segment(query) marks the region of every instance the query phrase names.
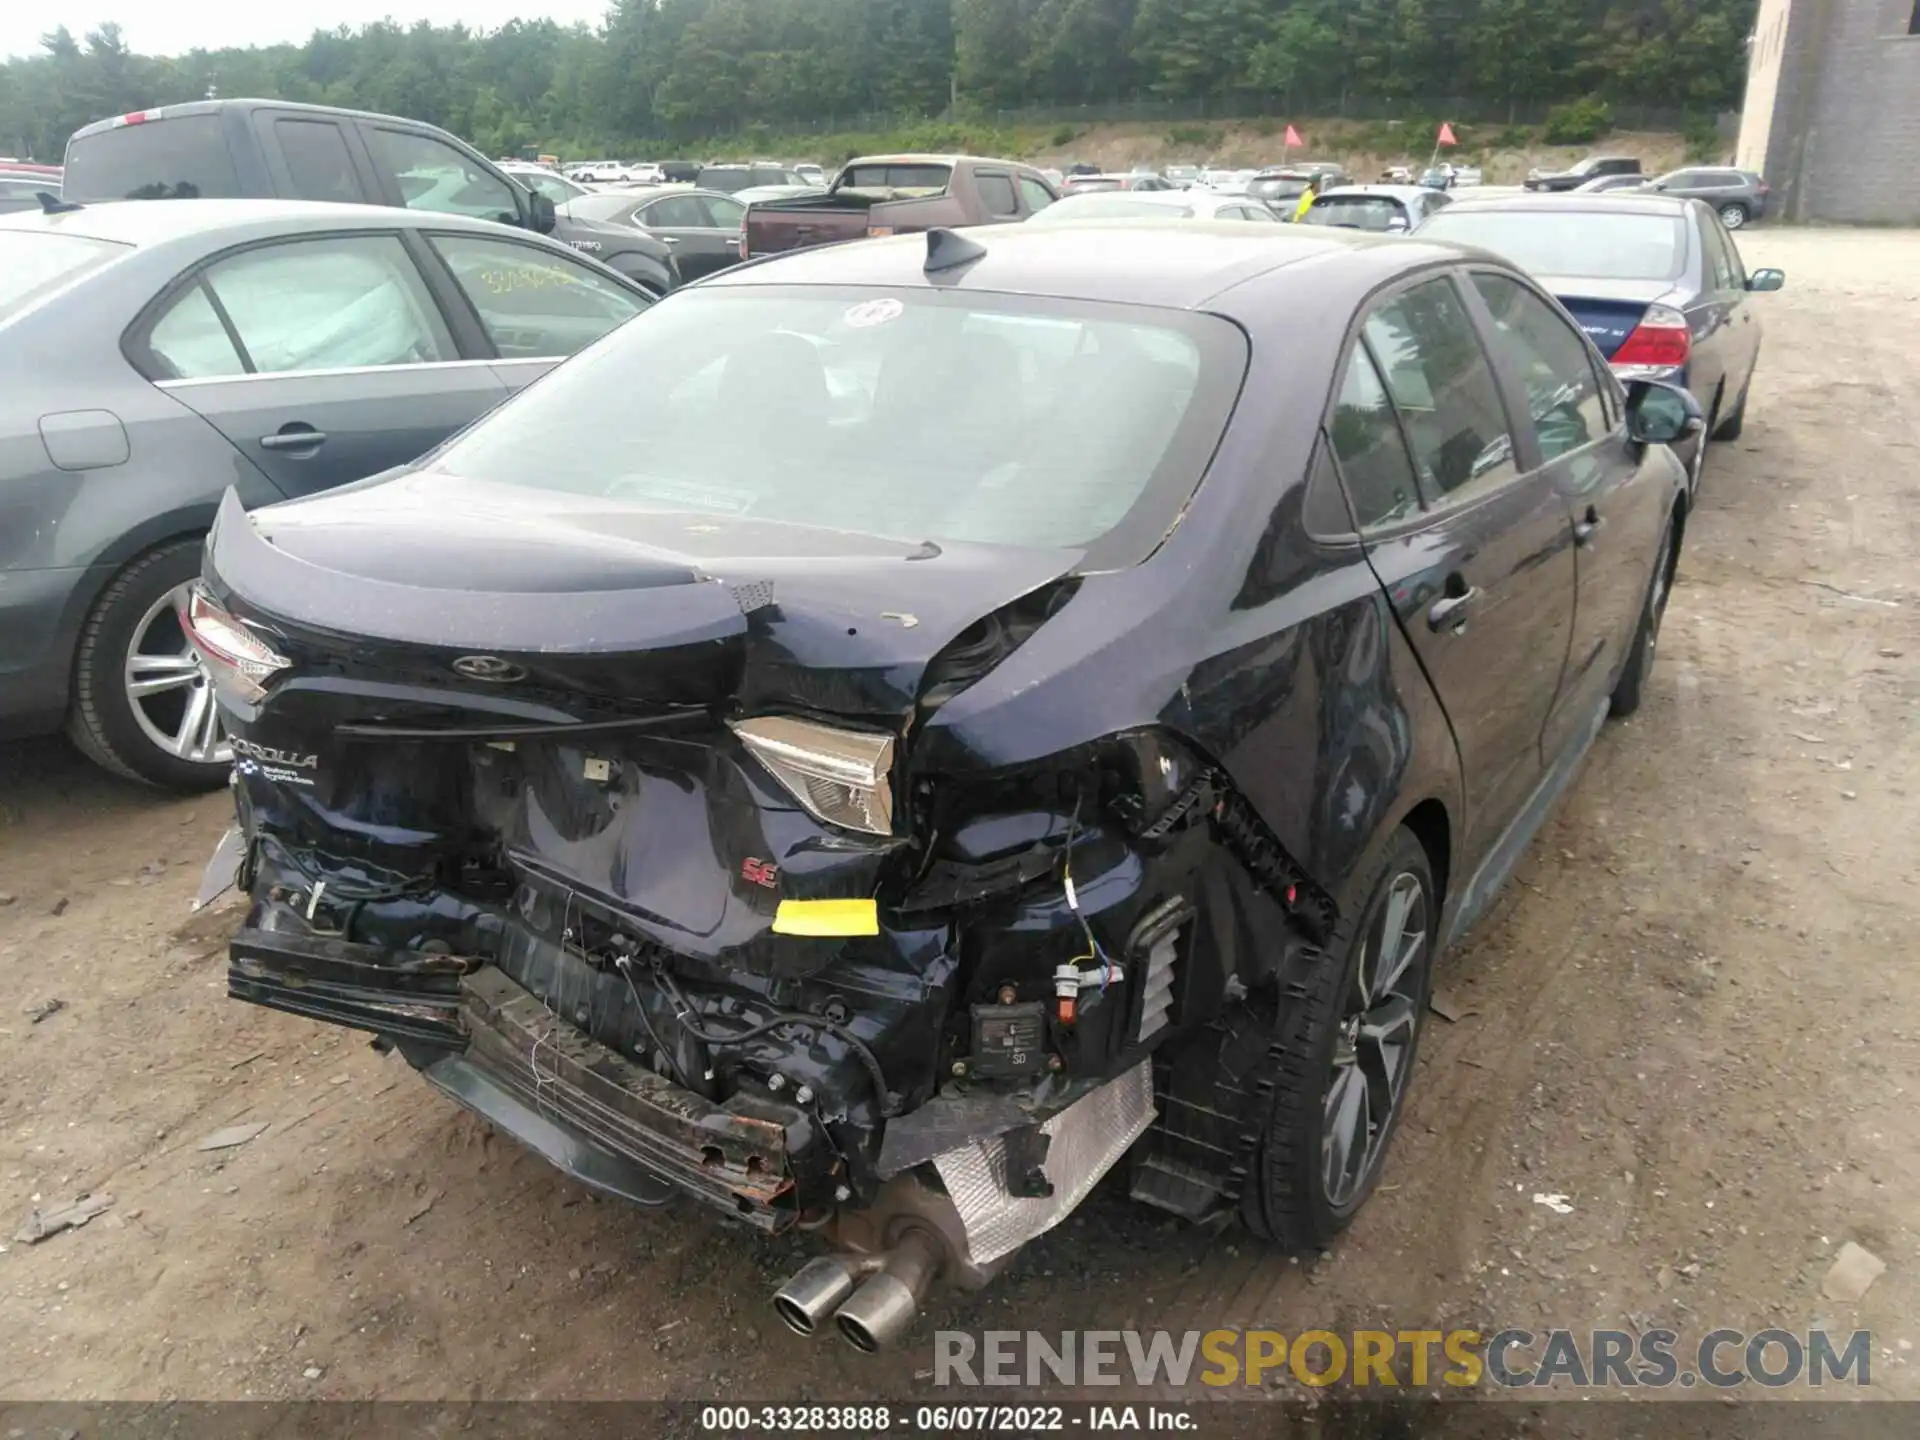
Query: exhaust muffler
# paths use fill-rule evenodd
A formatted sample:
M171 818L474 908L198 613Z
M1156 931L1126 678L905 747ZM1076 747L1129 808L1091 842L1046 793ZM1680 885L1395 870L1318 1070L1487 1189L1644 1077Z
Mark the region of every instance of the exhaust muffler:
M925 1231L909 1229L894 1248L879 1256L876 1272L859 1284L833 1314L836 1326L843 1339L863 1353L876 1353L897 1344L911 1331L923 1299L940 1266L943 1253L937 1241Z

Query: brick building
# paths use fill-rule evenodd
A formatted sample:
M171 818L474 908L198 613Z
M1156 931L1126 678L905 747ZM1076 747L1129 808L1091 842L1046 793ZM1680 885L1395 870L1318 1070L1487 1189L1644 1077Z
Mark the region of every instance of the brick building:
M1760 0L1735 163L1763 174L1773 186L1773 213L1785 219L1920 224L1920 0Z

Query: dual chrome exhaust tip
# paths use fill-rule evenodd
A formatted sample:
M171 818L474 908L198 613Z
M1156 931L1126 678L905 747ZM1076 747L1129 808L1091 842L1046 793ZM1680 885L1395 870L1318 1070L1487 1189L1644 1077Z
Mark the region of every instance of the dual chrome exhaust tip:
M798 1334L813 1336L830 1315L841 1338L863 1353L875 1353L892 1347L908 1336L943 1255L937 1242L923 1232L909 1229L893 1249L873 1254L844 1254L820 1257L807 1264L774 1293L773 1304L782 1321Z

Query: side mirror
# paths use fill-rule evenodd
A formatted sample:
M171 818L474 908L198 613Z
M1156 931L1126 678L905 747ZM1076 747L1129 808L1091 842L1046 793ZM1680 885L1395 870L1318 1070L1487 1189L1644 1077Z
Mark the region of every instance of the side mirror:
M1705 418L1697 400L1684 388L1659 381L1637 380L1629 384L1626 418L1629 438L1640 443L1673 444L1704 429Z
M1406 232L1409 228L1409 221L1402 215L1393 215L1388 218L1386 228L1388 232Z
M1753 292L1772 292L1781 290L1784 286L1786 278L1783 271L1775 268L1764 268L1753 271L1748 278L1746 288Z
M551 198L537 190L529 191L528 217L529 227L537 233L546 234L551 233L554 228L557 220L556 208Z

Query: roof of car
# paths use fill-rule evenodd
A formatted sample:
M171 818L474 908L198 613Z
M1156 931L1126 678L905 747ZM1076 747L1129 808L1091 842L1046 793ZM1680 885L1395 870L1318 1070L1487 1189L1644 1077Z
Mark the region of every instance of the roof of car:
M971 155L903 152L861 155L847 162L847 166L874 164L942 164L947 165L976 164L1016 166L1031 169L1025 162Z
M314 229L433 228L497 232L502 227L493 222L443 213L391 207L288 200L200 199L159 201L145 200L92 203L53 214L30 211L0 216L0 228L35 229L138 246L152 245L211 232L232 231L237 241L255 234Z
M1153 217L1090 221L1057 227L1012 225L968 229L965 238L986 252L977 261L929 276L924 269L929 243L925 235L907 235L793 252L725 270L700 286L790 285L961 289L1193 309L1246 280L1280 268L1312 264L1317 274L1351 264L1372 274L1378 267L1357 262L1358 253L1384 247L1409 264L1459 253L1456 247L1420 244L1322 227L1291 227ZM1089 230L1104 230L1097 245L1089 244Z
M1334 198L1361 196L1375 196L1406 201L1435 193L1428 187L1414 185L1385 183L1360 183L1330 187L1320 192L1318 199L1323 200Z
M429 123L384 113L334 106L251 97L235 97L183 102L127 113L167 119L232 110L246 110L263 107L290 111L349 116L361 119L396 120L408 125L445 133ZM98 120L76 130L70 139L88 136L120 125L125 116L113 116Z
M1686 198L1632 190L1583 193L1555 193L1525 192L1513 195L1460 198L1448 207L1446 213L1485 211L1567 211L1684 214L1694 202Z

